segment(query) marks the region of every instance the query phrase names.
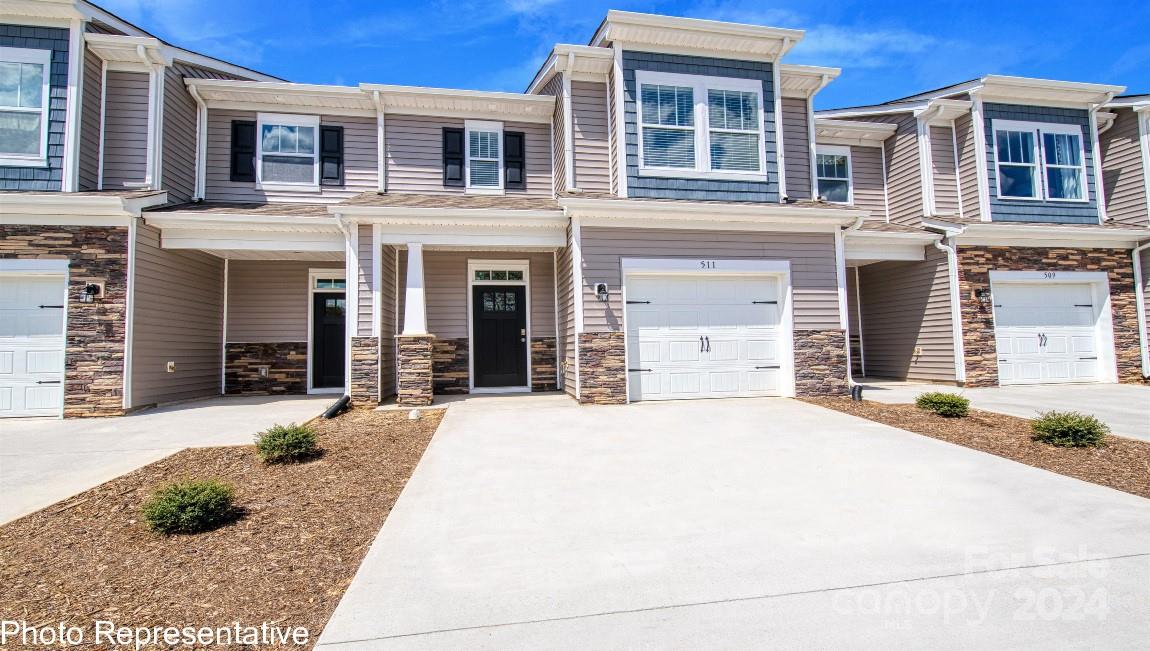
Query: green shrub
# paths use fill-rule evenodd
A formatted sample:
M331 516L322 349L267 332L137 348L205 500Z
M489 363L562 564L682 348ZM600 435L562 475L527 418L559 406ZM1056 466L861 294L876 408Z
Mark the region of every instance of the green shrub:
M944 417L964 417L968 414L970 401L962 396L950 393L937 391L920 394L916 399L915 403L918 408L930 411Z
M287 425L276 425L257 436L256 441L257 452L262 460L266 463L286 463L299 462L314 457L319 453L314 430L306 426L294 424Z
M176 482L165 486L156 492L143 507L142 515L149 528L163 534L190 534L209 530L231 521L238 514L233 506L234 490L229 484L215 479Z
M1033 439L1061 447L1089 447L1101 445L1110 431L1108 426L1093 416L1075 412L1048 411L1040 414L1032 423Z

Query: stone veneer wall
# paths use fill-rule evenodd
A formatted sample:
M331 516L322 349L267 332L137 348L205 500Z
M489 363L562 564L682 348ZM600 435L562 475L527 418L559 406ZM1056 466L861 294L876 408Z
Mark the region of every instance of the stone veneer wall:
M380 400L379 389L380 358L379 339L375 337L353 337L350 350L351 360L351 385L349 394L354 405L373 406L378 404Z
M401 406L419 407L432 405L433 397L433 344L436 337L429 335L423 336L401 335L397 338L397 403Z
M225 393L231 395L305 394L307 390L307 341L300 342L250 343L226 343ZM268 377L261 377L258 370L262 366L269 366Z
M580 391L579 402L585 404L625 404L627 399L627 380L624 332L579 333L579 353Z
M1128 250L1118 249L1089 249L1071 248L958 246L960 299L966 372L966 386L998 386L998 371L992 305L982 305L975 296L975 290L990 289L989 272L993 270L1006 271L1092 271L1108 273L1115 352L1119 381L1125 383L1147 383L1142 377L1132 259Z
M848 394L848 359L846 351L846 334L841 328L831 330L799 330L794 333L795 388L797 397L831 396Z
M531 388L532 392L553 391L558 390L557 377L557 354L556 339L552 337L533 337L531 343Z
M65 364L64 415L69 418L118 415L123 413L123 382L126 333L127 260L128 229L124 227L81 227L5 225L0 243L0 259L69 259ZM105 282L105 296L94 303L81 303L77 300L88 282Z
M465 394L469 392L469 347L467 338L436 338L432 345L433 385L433 393L438 394Z

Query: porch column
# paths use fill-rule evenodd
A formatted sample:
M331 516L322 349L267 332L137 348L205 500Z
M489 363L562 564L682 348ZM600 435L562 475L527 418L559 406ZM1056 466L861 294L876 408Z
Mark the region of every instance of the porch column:
M397 403L402 406L417 407L431 405L433 390L432 353L434 337L427 330L422 243L407 243L407 272L405 294L404 326L402 334L397 336Z

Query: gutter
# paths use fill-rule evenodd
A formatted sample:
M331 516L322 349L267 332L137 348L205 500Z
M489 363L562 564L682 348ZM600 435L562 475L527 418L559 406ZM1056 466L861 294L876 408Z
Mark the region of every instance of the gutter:
M844 341L847 363L847 378L848 387L853 387L855 383L853 376L850 347L849 307L848 303L845 255L845 236L847 232L859 230L865 221L866 214L857 216L852 224L841 227L835 231L835 247L837 287L840 321L840 326L844 333Z
M951 309L952 342L954 354L954 361L955 379L960 385L965 383L966 378L965 367L965 352L963 338L959 285L957 253L955 239L964 231L966 227L949 228L937 226L933 228L941 231L944 237L940 240L933 243L933 247L947 254L949 294Z
M208 108L195 85L189 84L185 86L197 104L196 133L195 182L192 201L199 202L204 200L206 192L206 159Z
M1103 101L1089 106L1089 123L1093 150L1092 161L1094 170L1096 201L1099 213L1099 223L1101 224L1109 220L1108 212L1105 199L1105 192L1101 156L1101 152L1097 119L1097 112L1113 99L1116 93L1112 91L1107 93Z
M1150 378L1150 341L1148 341L1146 304L1145 295L1146 288L1143 280L1141 260L1141 252L1150 248L1150 240L1141 244L1132 250L1132 256L1135 284L1136 308L1141 356L1142 374L1143 378Z

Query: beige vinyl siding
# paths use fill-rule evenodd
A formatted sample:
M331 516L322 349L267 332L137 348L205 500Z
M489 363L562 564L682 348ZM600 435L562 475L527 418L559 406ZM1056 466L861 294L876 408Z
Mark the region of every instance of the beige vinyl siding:
M621 259L625 257L640 258L741 259L790 260L794 300L794 323L797 330L840 328L834 238L832 234L741 232L604 228L581 228L584 326L586 332L621 331L623 323ZM594 288L597 283L607 283L611 295L605 303L595 296Z
M905 225L918 225L924 215L924 208L917 136L917 119L909 113L906 114L863 118L865 121L897 124L896 133L885 141L887 164L888 197L890 210L890 222Z
M468 338L468 259L529 260L530 306L530 329L532 337L555 337L554 260L551 252L528 253L509 251L480 252L476 251L430 251L424 250L424 275L428 330L439 338ZM405 250L399 252L399 275L398 328L402 331L405 296L407 255Z
M397 334L396 295L398 278L396 265L397 259L396 249L391 246L383 246L381 253L382 272L381 299L382 306L381 313L380 338L381 397L387 397L396 394L396 348L395 335Z
M608 71L607 83L608 101L608 159L610 170L610 191L612 195L620 196L620 187L618 173L619 156L617 119L616 112L616 92L615 69L613 65Z
M161 249L159 229L142 225L137 230L133 311L131 406L136 407L220 394L223 303L223 260L203 252ZM175 362L176 372L167 372L168 361Z
M101 98L103 80L102 67L102 60L86 48L84 56L79 159L78 190L83 191L98 190Z
M443 182L442 157L442 128L447 127L462 128L466 125L464 119L388 114L386 118L387 179L389 192L404 193L442 193L461 194L467 190L461 186L444 187ZM503 124L504 131L516 131L525 133L526 161L526 190L507 190L507 195L553 196L551 152L551 127L546 124L507 122Z
M786 187L788 196L795 199L812 199L810 156L810 140L808 99L784 98L782 100L782 117Z
M149 77L147 73L108 71L107 76L107 87L105 103L105 116L103 189L114 190L129 188L138 188L145 182L147 170L147 152L149 88Z
M231 182L230 175L231 124L233 120L257 121L257 112L211 109L208 113L208 135L206 193L208 201L247 202L251 203L282 202L326 203L340 201L365 191L378 190L377 129L375 117L347 116L320 116L321 125L344 127L344 150L345 186L321 185L319 191L265 191L257 189L256 183Z
M608 93L604 83L571 81L574 161L574 186L587 193L609 193L611 189L611 175L608 137L609 129L607 111Z
M974 125L971 113L967 113L955 119L955 141L958 154L958 183L961 189L961 196L962 218L978 220L981 214Z
M373 295L374 284L373 269L374 259L372 226L360 224L358 228L358 250L357 263L358 285L357 324L356 330L359 337L372 335Z
M329 269L343 272L343 263L338 261L287 261L231 260L228 271L228 293L227 342L234 343L306 342L308 338L308 314L310 310L309 281L309 269Z
M870 211L867 221L887 222L887 207L887 199L884 186L882 147L851 146L851 174L853 186L853 207Z
M1147 226L1149 222L1145 177L1147 171L1143 169L1139 139L1139 117L1133 110L1125 108L1112 109L1117 116L1113 126L1101 135L1100 141L1107 216L1117 222L1134 226Z
M188 78L211 79L238 79L234 76L181 62L177 62L165 71L163 135L163 183L172 203L182 203L190 200L194 196L197 137L197 121L198 107L194 99L188 91L184 80Z
M955 381L949 278L946 253L929 246L923 262L882 262L860 267L860 278L863 344L867 376L874 377L942 381ZM922 355L915 355L915 347L922 347Z
M937 214L959 215L959 200L957 168L954 152L954 131L949 127L930 126L929 131L929 139L931 150L932 171L934 183L935 209Z
M559 322L557 344L557 355L562 365L561 372L564 390L574 397L576 388L575 369L575 319L573 298L572 249L568 246L556 253L556 280L558 299L558 314ZM571 228L568 224L567 239L570 243Z
M556 75L541 89L541 94L556 97L555 107L552 118L551 141L551 151L553 170L553 191L557 194L565 191L566 187L566 120L563 99L563 77L561 73Z

